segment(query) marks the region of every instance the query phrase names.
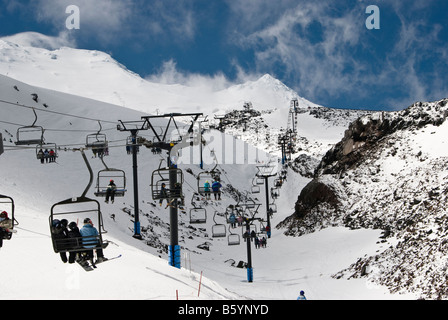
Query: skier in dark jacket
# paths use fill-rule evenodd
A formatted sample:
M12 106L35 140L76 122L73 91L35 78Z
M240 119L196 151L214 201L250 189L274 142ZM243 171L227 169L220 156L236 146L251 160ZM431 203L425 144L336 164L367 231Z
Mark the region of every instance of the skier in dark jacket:
M115 193L117 188L114 182L114 180L110 180L110 182L108 186L107 185L106 196L105 202L107 203L109 202L109 198L114 204Z
M8 215L6 211L3 211L0 215L0 248L2 247L4 238L5 239L10 239L12 234L10 230L13 226L12 220L8 218Z
M62 261L65 263L69 260L67 258L66 251L62 252L62 250L67 250L68 248L68 241L67 243L68 233L67 228L68 222L65 218L61 220L54 220L53 223L52 231L53 235L53 239L55 240L57 250L60 251L60 256Z
M69 231L67 233L69 239L71 239L69 243L71 249L77 249L81 247L82 243L82 236L76 223L77 222L71 222L68 226ZM74 263L78 254L78 252L74 251L69 253L69 257L68 261L70 264Z

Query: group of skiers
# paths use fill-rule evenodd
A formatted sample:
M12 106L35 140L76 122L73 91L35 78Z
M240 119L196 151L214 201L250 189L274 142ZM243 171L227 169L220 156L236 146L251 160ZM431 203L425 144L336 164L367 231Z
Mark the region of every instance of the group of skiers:
M47 163L52 163L56 161L56 157L57 157L55 150L53 149L47 150L49 149L42 150L44 149L40 149L37 154L37 159L39 159L40 160L42 164Z
M222 185L220 182L219 178L215 178L212 184L207 180L204 184L204 193L206 200L211 200L211 192L213 192L214 198L216 200L221 200L221 189Z
M12 235L11 229L13 228L13 222L8 216L8 212L4 211L0 213L0 248L2 247L4 238L5 239L10 239Z
M179 182L175 182L173 189L167 189L166 184L162 182L159 194L159 203L161 207L164 199L165 201L166 199L167 203L165 210L168 206L172 207L175 207L179 205L183 205L182 186Z
M94 254L93 251L96 247L97 261L95 262L100 262L106 260L103 254L102 248L97 248L100 244L98 238L99 234L97 229L94 227L90 218L85 218L83 227L79 229L76 222L70 222L69 224L67 219L57 220L58 219L53 220L51 229L56 247L60 254L61 260L65 263L69 262L71 264L77 261L81 263L88 264L88 260L93 263ZM68 259L66 252L70 252Z

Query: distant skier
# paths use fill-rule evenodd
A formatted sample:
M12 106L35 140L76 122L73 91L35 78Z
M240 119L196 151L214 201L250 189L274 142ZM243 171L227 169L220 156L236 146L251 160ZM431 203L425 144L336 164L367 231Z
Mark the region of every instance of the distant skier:
M166 188L166 184L164 183L162 183L159 195L160 200L159 201L160 206L162 206L163 200L166 199L168 204L168 193Z
M204 193L207 200L210 200L210 186L211 188L209 181L205 181L204 186Z
M229 222L232 228L235 228L236 226L236 218L234 213L232 212L229 218Z
M217 180L215 180L212 185L212 189L214 196L215 200L221 200L221 193L220 188L222 187L221 183Z
M297 299L298 300L307 300L305 296L305 294L303 290L301 292L300 290L300 294Z
M114 199L116 190L117 188L114 182L114 180L110 180L110 182L108 186L107 185L106 196L105 202L108 203L109 201L110 198L113 205L114 202Z
M37 159L39 159L40 160L43 165L44 163L45 158L44 153L42 149L40 149L37 154Z
M9 239L11 236L10 228L11 230L13 226L12 220L8 218L8 215L6 211L2 211L4 212L0 213L0 248L2 247L4 238L5 239Z

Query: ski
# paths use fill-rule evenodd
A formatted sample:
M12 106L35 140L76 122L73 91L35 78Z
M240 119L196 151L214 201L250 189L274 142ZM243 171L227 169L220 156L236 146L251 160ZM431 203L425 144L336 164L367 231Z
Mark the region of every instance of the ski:
M111 258L105 258L104 260L100 261L97 260L95 263L95 265L106 262L117 259L123 256L121 255L123 254L120 254L116 256Z
M94 270L94 267L91 265L86 261L76 260L76 261L85 271L89 272Z

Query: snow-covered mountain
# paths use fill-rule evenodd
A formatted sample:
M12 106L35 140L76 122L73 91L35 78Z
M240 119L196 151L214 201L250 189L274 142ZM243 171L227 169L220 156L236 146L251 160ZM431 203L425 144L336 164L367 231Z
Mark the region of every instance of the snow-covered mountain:
M340 225L300 237L285 236L283 229L275 229L266 249L252 249L255 283L247 283L245 270L236 267L239 261L247 261L246 245L242 240L240 246L229 246L226 238L212 238L213 225L225 224L225 211L228 205L235 204L238 193L262 202L258 215L262 218L266 215L264 194L250 194L257 164L276 161L279 154L275 147L278 135L286 128L291 98L299 98L298 129L299 147L293 157L305 156L287 170L287 178L280 191L276 214L270 219L273 227L288 218L294 211L298 194L312 179L308 176L328 150L344 138L344 132L350 123L367 112L329 109L307 101L267 74L258 80L207 92L204 88L150 82L131 72L105 53L56 47L54 39L46 46L46 36L39 36L39 45L32 47L27 34L0 40L0 129L4 139L5 153L0 156L2 167L2 181L0 193L12 196L16 203L16 216L20 223L11 241L6 241L0 252L2 258L1 271L15 273L5 284L10 290L0 298L151 299L174 299L177 289L181 298L196 299L199 275L203 270L204 276L200 299L296 299L298 291L305 290L310 299L397 299L419 297L419 293L398 296L389 293L385 286L380 286L370 278L357 278L341 281L336 276L364 257L373 257L387 251L390 244L379 241L382 229L364 229L350 230ZM243 126L236 121L232 122L221 132L213 130L204 135L208 144L204 150L207 170L214 166L211 151L217 156L224 187L223 201L194 201L207 210L207 222L202 225L190 224L191 200L197 190L197 176L201 171L196 163L183 162L179 167L184 170L186 207L179 215L179 239L183 254L182 271L168 266L166 247L169 243L169 213L151 199L150 181L152 173L166 157L141 147L139 158L140 215L143 240L133 239L132 160L125 150L126 135L116 129L117 120L138 120L141 116L157 112L203 112L211 118L216 114L233 114L249 101L258 113ZM89 176L80 154L71 150L85 145L86 135L99 131L98 119L110 143L110 155L104 159L108 166L125 170L129 188L125 197L102 207L107 239L114 242L106 250L106 257L122 253L123 257L100 266L93 273L85 273L76 265L64 265L53 251L49 237L48 216L52 204L67 198L79 196L86 186ZM61 148L57 164L40 164L36 157L35 148L18 148L14 145L19 127L31 125L35 119L32 107L38 115L36 125L43 126L46 141L57 143ZM244 164L227 161L229 146L238 152L256 147L272 154L248 152ZM95 173L104 168L103 164L88 151L89 161ZM242 229L227 229L227 236L232 232L242 235ZM151 141L151 135L144 131L143 136ZM236 137L246 141L248 145L243 146ZM167 123L161 120L155 124L162 126ZM117 282L116 274L125 275ZM94 197L92 188L87 196ZM28 261L34 261L32 270ZM87 281L91 283L86 294Z
M447 227L447 168L448 156L447 145L448 124L446 120L448 113L448 99L428 103L416 103L403 111L363 116L351 124L342 140L324 156L317 168L315 177L302 191L295 207L295 213L279 225L287 228L286 234L299 235L331 226L344 226L352 229L369 228L383 231L382 241L389 248L372 256L362 257L348 268L336 274L336 278L363 278L379 285L386 285L392 292L405 293L411 292L430 299L448 299L446 283Z
M283 106L288 107L289 103L297 94L280 82L269 75L265 75L257 80L235 85L213 87L200 83L193 85L169 84L159 83L142 78L129 70L106 53L98 51L81 50L68 47L57 47L58 42L55 38L33 33L23 33L0 39L0 73L32 85L89 98L149 113L163 112L167 107L173 112L181 112L188 110L211 115L220 111L242 107L248 96L252 99L252 103L261 109ZM310 106L315 104L305 102Z

